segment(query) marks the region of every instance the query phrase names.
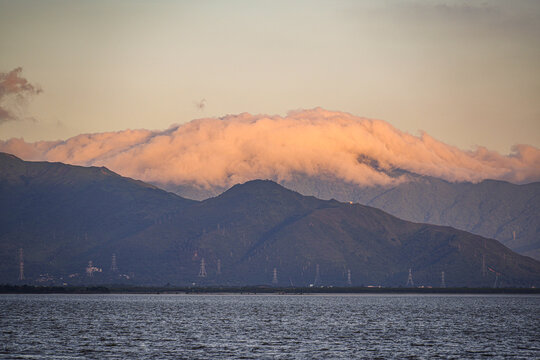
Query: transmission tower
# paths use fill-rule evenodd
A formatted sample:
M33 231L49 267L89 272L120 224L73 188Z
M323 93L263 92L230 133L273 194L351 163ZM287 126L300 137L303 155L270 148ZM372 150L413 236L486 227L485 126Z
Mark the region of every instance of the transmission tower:
M115 252L114 254L113 252L112 256L111 267L111 271L113 272L117 272L118 270L117 265Z
M219 258L217 261L217 275L221 275L221 261Z
M410 267L409 269L408 277L407 281L406 286L410 286L414 287L413 277L412 276L412 271Z
M485 259L485 255L482 255L482 276L485 277L486 277L487 273Z
M24 263L23 252L23 248L19 248L19 273L18 280L20 281L24 280Z
M205 261L203 257L201 260L200 266L200 270L198 276L204 278L207 276L206 268L205 265Z
M93 262L90 260L88 263L88 265L86 269L87 276L92 277L93 275Z
M314 283L314 286L316 286L320 284L320 269L319 264L316 264L316 271Z
M445 279L445 273L443 270L441 273L441 286L439 287L443 288L446 288Z
M499 285L499 275L501 275L497 272L495 273L496 277L494 283L493 288L497 288Z
M350 286L352 285L351 276L351 271L352 270L348 269L347 276L347 285Z
M272 283L273 285L277 285L278 283L277 272L277 268L274 268L273 270L273 274Z

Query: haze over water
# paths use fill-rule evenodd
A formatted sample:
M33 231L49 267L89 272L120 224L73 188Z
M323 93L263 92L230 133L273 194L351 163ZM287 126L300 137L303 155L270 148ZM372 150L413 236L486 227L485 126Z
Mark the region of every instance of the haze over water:
M0 300L0 358L53 359L65 358L108 359L142 358L149 359L212 359L225 358L248 359L285 359L420 358L483 358L492 356L531 359L540 357L540 332L536 315L540 313L540 297L533 295L493 295L489 296L427 295L311 295L307 296L263 295L1 295Z

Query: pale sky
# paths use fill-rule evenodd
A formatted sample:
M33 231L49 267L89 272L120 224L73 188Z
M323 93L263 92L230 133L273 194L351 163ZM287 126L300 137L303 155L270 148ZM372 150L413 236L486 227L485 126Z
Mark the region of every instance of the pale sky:
M19 106L20 119L0 123L0 139L22 137L27 141L63 139L79 134L132 129L162 129L197 118L214 117L245 112L284 115L291 110L319 107L387 121L399 129L417 136L422 130L439 140L466 150L481 146L507 154L513 144L528 144L540 148L540 1L248 1L48 1L0 1L0 73L23 67L22 76L44 90ZM207 100L202 110L195 105L203 99Z

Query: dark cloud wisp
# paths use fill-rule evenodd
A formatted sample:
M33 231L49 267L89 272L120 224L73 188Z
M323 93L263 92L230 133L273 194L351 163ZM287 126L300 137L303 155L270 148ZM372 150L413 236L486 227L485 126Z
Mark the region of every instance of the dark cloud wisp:
M42 92L42 89L38 86L30 83L28 80L21 76L22 68L18 67L8 72L0 72L0 124L10 121L20 120L22 118L19 114L18 108L27 101L29 97L36 95Z

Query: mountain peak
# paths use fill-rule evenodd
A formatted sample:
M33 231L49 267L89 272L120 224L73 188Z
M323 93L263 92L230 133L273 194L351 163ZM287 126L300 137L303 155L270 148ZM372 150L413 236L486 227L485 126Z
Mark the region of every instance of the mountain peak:
M257 198L262 197L268 197L269 195L282 197L285 196L300 197L301 195L294 191L290 190L271 180L264 180L259 179L255 180L251 180L244 183L235 185L217 197L223 197L227 198L239 196L248 197L253 197Z
M234 185L228 190L240 190L244 191L249 190L277 190L293 192L287 189L281 185L272 180L268 179L257 179L255 180L251 180L244 183Z

